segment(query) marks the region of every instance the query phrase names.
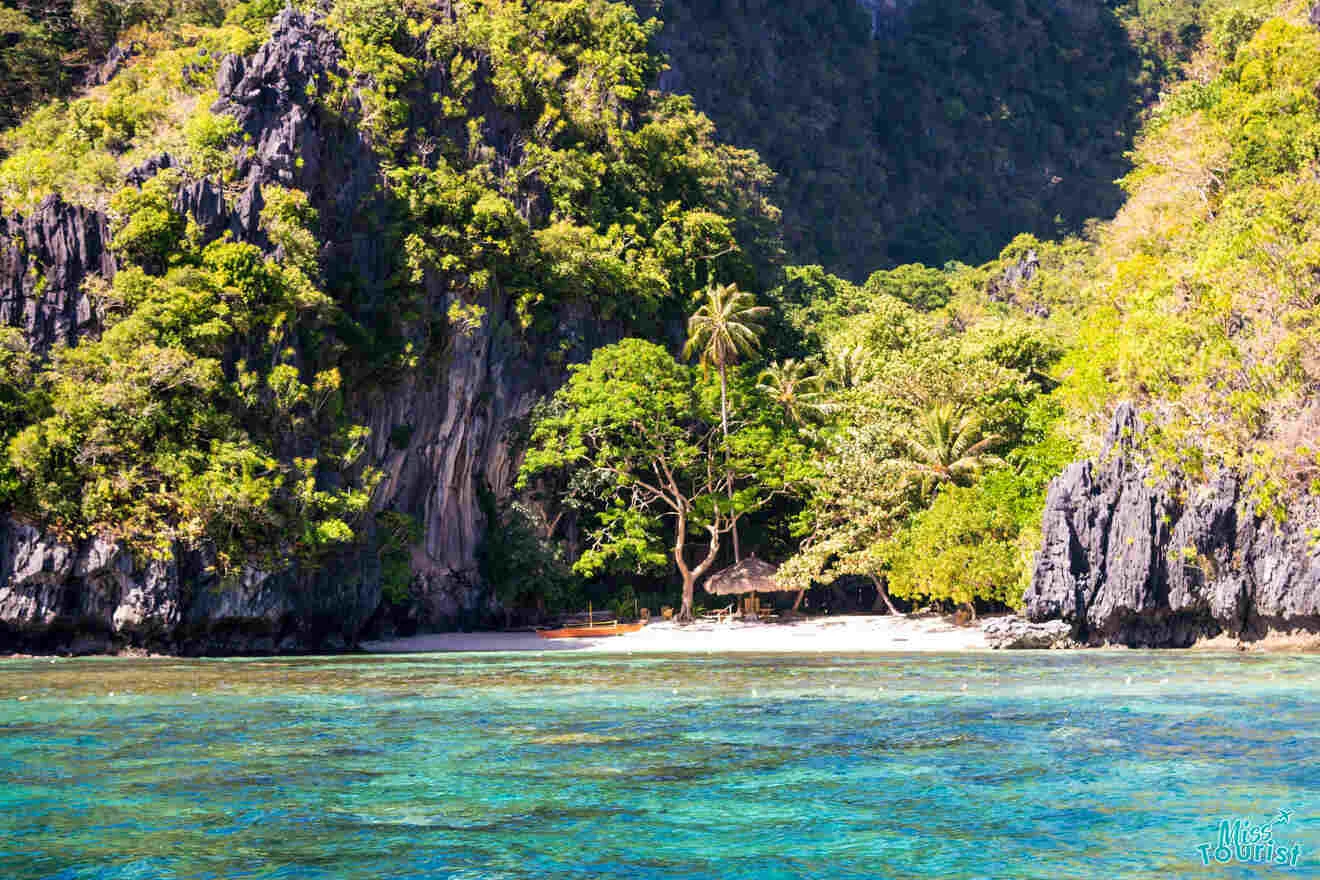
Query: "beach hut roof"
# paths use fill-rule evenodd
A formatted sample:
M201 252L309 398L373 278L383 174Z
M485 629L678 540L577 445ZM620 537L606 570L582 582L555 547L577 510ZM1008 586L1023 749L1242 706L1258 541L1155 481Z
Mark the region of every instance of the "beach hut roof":
M786 588L779 586L774 579L778 567L752 556L732 566L722 570L711 576L704 586L705 591L714 595L730 595L756 592L761 593L786 591Z

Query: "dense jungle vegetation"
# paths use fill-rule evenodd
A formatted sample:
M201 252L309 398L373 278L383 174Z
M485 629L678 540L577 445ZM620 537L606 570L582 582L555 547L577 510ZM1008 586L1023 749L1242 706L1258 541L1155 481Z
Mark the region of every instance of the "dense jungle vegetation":
M607 0L453 3L335 0L319 12L342 48L344 74L309 83L308 98L327 124L362 133L379 168L373 231L396 261L385 282L370 290L325 256L335 224L298 186L265 186L261 242L207 237L174 206L180 186L207 177L237 196L238 170L253 149L214 91L220 58L254 53L283 3L72 1L3 7L0 83L15 124L3 135L0 192L6 214L27 214L52 195L108 214L119 272L94 290L107 318L97 338L38 352L12 327L0 339L0 507L69 538L108 533L150 556L178 542L207 549L226 572L295 558L308 566L370 532L384 534L394 600L406 600L415 522L371 504L376 479L350 392L444 369L454 338L485 332L490 292L508 304L507 332L551 369L573 360L567 381L521 429L526 456L516 498L487 497L482 572L509 608L700 604L699 581L739 552L781 563L780 582L801 589L861 590L878 605L1015 607L1030 576L1047 484L1070 461L1093 452L1115 401L1136 400L1152 424L1140 447L1161 475L1202 482L1225 468L1247 475L1261 515L1286 517L1299 497L1320 493L1320 165L1320 35L1300 2L1140 0L1132 4L916 3L900 27L872 36L864 12L842 0L797 15L784 3L762 11L796 42L777 55L721 16L701 31L705 3L674 3L673 87L721 82L698 98L724 126L720 130L687 99L659 91L658 22ZM626 338L576 359L556 315L583 307ZM108 82L76 86L112 43L133 48ZM165 151L177 165L137 185L128 172ZM746 76L774 59L793 72ZM1023 157L1071 165L1023 170ZM775 145L760 155L732 144Z
M965 0L961 2L824 0L807 4L705 0L644 0L667 24L660 38L673 67L661 82L679 92L691 93L729 141L755 149L780 176L774 199L783 208L785 241L794 259L859 282L874 270L911 262L985 262L1022 231L1050 238L1079 233L1087 219L1112 216L1123 200L1119 179L1142 113L1197 44L1201 26L1197 0L1061 2L1036 0Z

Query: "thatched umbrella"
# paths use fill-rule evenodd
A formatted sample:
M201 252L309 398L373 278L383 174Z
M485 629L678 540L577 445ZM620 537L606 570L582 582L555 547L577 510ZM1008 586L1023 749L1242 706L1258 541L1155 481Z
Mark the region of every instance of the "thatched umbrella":
M753 555L711 576L704 586L706 592L716 595L729 595L791 591L790 588L781 587L775 580L778 567L757 558Z

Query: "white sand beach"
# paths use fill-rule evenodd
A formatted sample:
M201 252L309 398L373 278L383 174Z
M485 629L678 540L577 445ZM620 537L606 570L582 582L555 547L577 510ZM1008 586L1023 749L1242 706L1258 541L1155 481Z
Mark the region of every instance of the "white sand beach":
M430 634L362 644L366 651L376 653L408 653L486 651L577 651L610 654L805 653L956 652L989 649L981 625L957 626L949 619L936 616L902 617L870 615L810 618L791 622L701 622L683 626L668 622L656 622L635 633L592 639L543 639L531 632L512 633L498 632Z

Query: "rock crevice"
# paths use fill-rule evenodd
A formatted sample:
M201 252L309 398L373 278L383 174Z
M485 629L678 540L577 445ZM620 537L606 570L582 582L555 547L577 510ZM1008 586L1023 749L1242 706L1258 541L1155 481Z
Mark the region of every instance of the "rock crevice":
M51 194L26 216L0 217L0 326L19 327L33 352L44 354L57 344L74 344L84 334L99 332L100 320L95 301L85 282L94 277L111 278L116 266L108 246L110 238L108 219L98 212L66 202Z

